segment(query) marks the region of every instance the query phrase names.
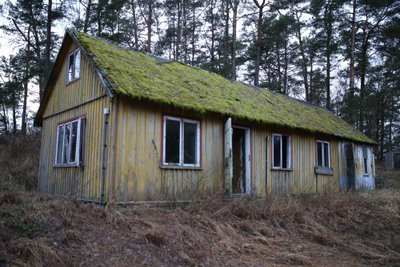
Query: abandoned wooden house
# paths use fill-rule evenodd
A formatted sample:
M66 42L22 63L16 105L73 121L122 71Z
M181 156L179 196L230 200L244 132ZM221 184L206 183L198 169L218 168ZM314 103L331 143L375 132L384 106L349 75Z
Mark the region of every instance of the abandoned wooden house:
M230 81L216 74L177 62L154 57L120 47L86 34L67 31L45 90L44 97L35 119L36 125L42 126L42 139L38 188L43 192L62 195L72 195L85 200L106 202L111 200L121 203L144 201L161 201L186 200L198 194L207 194L221 190L228 196L246 196L263 197L272 193L310 193L339 190L346 187L363 188L373 188L375 171L373 149L374 141L325 109L265 89L252 87L239 82Z

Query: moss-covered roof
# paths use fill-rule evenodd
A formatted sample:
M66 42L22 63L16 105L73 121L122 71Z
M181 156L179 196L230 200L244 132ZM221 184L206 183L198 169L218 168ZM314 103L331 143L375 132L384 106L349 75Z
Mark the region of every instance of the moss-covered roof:
M211 72L188 66L176 61L161 61L140 52L135 52L109 43L80 32L77 36L82 46L92 58L98 68L106 71L105 75L108 80L115 84L114 93L138 100L143 99L150 101L169 105L202 113L212 112L236 118L277 126L303 130L314 133L320 133L365 143L376 143L371 139L355 129L350 125L327 110L262 88L257 88L238 82L231 81Z

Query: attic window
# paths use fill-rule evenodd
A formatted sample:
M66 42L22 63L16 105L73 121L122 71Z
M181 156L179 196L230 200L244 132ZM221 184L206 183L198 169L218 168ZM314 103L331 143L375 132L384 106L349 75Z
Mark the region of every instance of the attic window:
M78 49L73 52L69 54L68 59L68 65L66 81L68 83L70 83L80 78L80 58L81 52L80 54L80 49Z
M273 145L272 143L273 148L272 153L273 164L273 168L278 169L290 169L291 167L291 140L290 136L286 135L277 134L273 134L272 139Z
M77 119L57 125L57 134L55 160L55 166L79 166L83 164L83 151L85 122L85 118L83 117Z
M164 117L163 156L162 162L164 166L191 167L200 167L200 123L197 121L173 117Z

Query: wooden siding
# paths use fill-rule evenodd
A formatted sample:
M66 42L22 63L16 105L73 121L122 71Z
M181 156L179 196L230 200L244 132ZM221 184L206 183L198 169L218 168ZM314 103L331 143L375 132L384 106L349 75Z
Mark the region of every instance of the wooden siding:
M133 103L126 100L120 100L117 105L118 121L114 130L116 135L113 145L115 168L115 172L110 181L110 198L121 201L166 200L178 200L187 199L194 196L198 193L202 194L211 192L221 188L223 179L223 121L213 116L199 117L191 113L179 112L172 109L162 109L152 105L147 107L145 105ZM174 169L160 168L163 115L175 116L200 120L201 124L201 151L202 161L201 169Z
M115 140L113 147L114 155L110 156L115 160L115 172L110 181L110 197L118 202L156 200L184 200L192 197L197 194L205 194L219 190L223 190L224 173L223 152L223 130L225 119L211 115L199 117L190 112L177 111L170 108L162 108L151 105L138 104L125 100L120 100L116 113L118 118ZM279 133L279 131L273 131L265 127L251 127L251 194L258 197L263 197L271 193L288 193L292 194L334 191L339 191L339 161L338 142L330 140L331 160L331 165L334 170L333 175L316 175L314 169L316 162L316 137L292 134L292 169L288 171L271 170L272 149L271 140L272 133ZM202 154L202 170L178 169L165 169L160 167L163 115L168 115L201 120ZM268 149L266 146L268 136ZM234 122L235 126L240 124Z
M61 68L56 68L59 70L54 76L50 85L46 90L50 90L51 94L43 114L42 133L42 143L40 156L39 177L38 187L41 192L51 193L58 195L72 195L81 199L98 201L99 197L101 185L102 142L104 125L104 118L103 111L105 107L112 109L112 104L107 96L95 73L90 66L85 56L81 53L80 79L69 84L65 84L65 78L67 67L67 58L68 54L76 49L75 45L71 41L71 45L62 51L59 56L64 57ZM84 165L81 167L55 167L54 163L56 144L57 123L79 116L86 116L86 121L84 155ZM112 123L112 116L110 116L110 126ZM106 171L111 171L108 167ZM108 134L109 141L111 140Z
M107 96L98 100L87 104L66 112L51 117L43 121L42 132L42 142L40 163L39 170L39 191L59 195L70 195L87 200L98 200L100 191L102 153L102 141L104 120L103 113L104 107L110 107L110 102ZM77 116L86 116L85 144L84 149L84 165L81 167L55 167L54 163L56 143L56 133L57 123L64 121Z
M62 61L62 66L57 74L56 81L52 84L52 88L45 89L52 92L43 115L43 119L56 113L64 111L73 107L100 97L105 94L105 90L103 89L99 80L85 56L81 52L80 73L80 78L68 84L65 83L68 62L67 58L69 53L73 52L76 48L76 45L71 45L69 49L60 53L60 55L66 59Z
M252 185L254 194L263 198L267 194L275 193L282 194L317 193L331 191L335 192L339 191L339 163L338 142L334 140L325 140L330 142L331 166L334 171L333 175L316 175L314 169L316 165L316 137L294 134L290 134L292 142L292 168L289 170L278 170L272 169L272 133L281 133L277 130L271 130L266 127L258 127L253 129L252 141L253 139L252 149L253 153L252 158ZM268 146L266 144L268 137Z

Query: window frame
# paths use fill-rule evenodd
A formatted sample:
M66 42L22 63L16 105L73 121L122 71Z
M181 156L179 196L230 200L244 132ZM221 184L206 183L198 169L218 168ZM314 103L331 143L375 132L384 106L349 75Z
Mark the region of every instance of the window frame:
M280 134L274 133L272 134L271 143L272 155L271 159L272 169L275 170L292 170L292 139L291 135L285 134ZM282 136L284 136L288 138L288 148L289 150L287 154L287 165L286 167L282 167L283 152L282 147L283 142L282 141ZM275 150L274 137L276 137L277 136L281 137L280 138L280 166L275 166Z
M162 138L162 148L161 163L161 167L166 168L179 168L186 169L184 168L195 169L200 169L202 160L201 159L201 122L198 120L185 118L181 117L171 116L163 116L163 120L162 131L163 129ZM177 121L180 123L179 126L179 163L170 163L166 162L166 124L167 120ZM195 154L197 159L195 164L190 164L184 163L184 122L196 124L196 150Z
M322 168L330 168L332 167L331 162L331 149L330 142L328 141L320 140L316 140L316 166ZM321 167L319 164L318 155L318 143L321 143L322 145L322 163ZM328 146L328 165L325 164L325 156L324 158L325 152L325 148L324 144L327 144Z
M68 54L67 59L67 66L65 80L66 81L66 85L70 84L80 79L81 69L81 53L80 48L78 48ZM72 54L74 61L72 67L72 77L70 81L69 77L70 63L70 58ZM79 52L79 72L77 77L75 77L76 72L77 60L77 55Z
M54 167L79 167L84 165L84 153L85 141L86 123L86 119L85 115L80 117L74 118L69 120L58 123L56 127L56 138L54 158ZM71 131L69 135L69 140L68 149L66 153L68 158L66 162L64 162L65 152L65 130L69 125L72 132L72 126L76 121L77 123L76 141L75 148L75 161L71 161L72 137ZM59 148L59 140L60 136L59 133L61 129L63 129L63 133L61 137L63 139L61 145L61 162L58 162Z

